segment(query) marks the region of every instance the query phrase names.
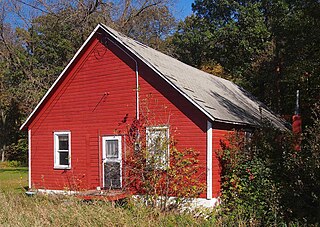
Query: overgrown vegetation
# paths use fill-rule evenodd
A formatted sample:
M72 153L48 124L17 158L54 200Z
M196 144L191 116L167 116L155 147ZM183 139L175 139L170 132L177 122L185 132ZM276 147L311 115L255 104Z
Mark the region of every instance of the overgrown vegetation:
M227 221L231 219L249 220L252 225L282 225L290 223L311 224L318 224L320 221L320 216L319 212L320 208L320 164L319 166L320 154L319 149L320 111L319 104L314 107L313 125L309 127L303 137L301 146L301 150L297 150L295 145L296 141L295 136L290 133L280 132L267 125L255 131L248 141L242 132L235 132L230 136L229 143L223 143L223 149L217 153L222 167L222 197L221 216Z
M125 141L127 153L124 164L126 173L124 188L128 189L139 195L145 195L141 197L144 202L152 207L156 207L164 211L180 208L188 204L192 198L198 198L200 194L204 192L205 186L204 181L202 176L205 172L205 167L198 159L199 153L191 148L179 148L174 136L169 134L169 132L174 132L170 127L170 114L168 113L161 116L162 120L160 120L156 117L157 111L161 111L165 112L166 106L157 106L150 110L149 102L158 103L150 94L145 98L141 100L141 115L139 120L135 119L130 121L127 116L118 124L119 128L125 128L123 132L116 130L118 134L126 134Z
M189 214L167 213L163 213L156 209L151 209L141 204L121 206L116 204L114 205L108 202L102 201L84 202L76 198L51 196L50 197L44 196L27 197L21 194L4 193L0 193L0 201L2 205L0 208L0 225L11 226L96 226L210 226L210 222L201 218L195 218Z
M190 214L177 213L173 212L168 213L164 213L157 209L153 208L151 209L143 204L130 202L130 200L121 204L115 204L105 201L97 201L87 202L77 198L49 195L51 196L39 195L28 197L24 194L24 189L27 185L27 168L8 167L8 165L0 165L0 226L57 226L210 226L211 222L202 218L197 218Z
M3 226L87 226L206 226L210 226L210 222L200 218L198 219L187 214L167 213L162 213L156 209L151 209L141 204L134 204L134 206L129 203L125 206L112 205L111 203L103 201L84 202L76 198L51 196L42 196L38 195L33 197L26 197L25 195L8 192L4 193L0 191L0 225Z

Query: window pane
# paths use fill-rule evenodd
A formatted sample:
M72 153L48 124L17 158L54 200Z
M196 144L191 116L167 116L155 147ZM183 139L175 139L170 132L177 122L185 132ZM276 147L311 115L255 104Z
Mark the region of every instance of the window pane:
M60 135L58 136L59 140L59 149L57 150L68 150L69 148L68 139L68 135Z
M105 173L105 187L109 189L120 188L121 188L121 164L118 162L108 162L106 164L105 162L105 167L104 171Z
M107 158L117 158L119 157L118 146L118 140L106 140L106 154Z
M69 165L69 152L59 152L59 165Z
M150 136L149 142L149 146L151 151L160 154L162 150L163 151L167 150L168 147L167 134L165 129L160 129L152 131L151 132L149 136Z
M159 169L165 168L168 164L168 134L168 128L152 128L148 130L147 137L148 152L149 152L147 159L147 162L152 165L156 168L161 168Z

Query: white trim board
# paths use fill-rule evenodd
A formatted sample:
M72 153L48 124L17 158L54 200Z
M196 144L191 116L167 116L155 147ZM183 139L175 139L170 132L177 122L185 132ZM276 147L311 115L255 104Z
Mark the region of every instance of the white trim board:
M207 198L208 200L212 199L212 162L212 123L209 121L207 121L207 158Z
M31 170L32 172L31 167L31 140L32 142L31 137L31 129L29 129L28 132L28 187L30 190L32 186L31 179Z

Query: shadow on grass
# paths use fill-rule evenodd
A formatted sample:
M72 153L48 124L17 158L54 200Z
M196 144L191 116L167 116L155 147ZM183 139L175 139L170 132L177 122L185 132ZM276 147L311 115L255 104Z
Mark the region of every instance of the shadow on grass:
M0 168L0 173L9 172L20 172L24 173L28 172L28 168L26 167L18 167L16 168Z

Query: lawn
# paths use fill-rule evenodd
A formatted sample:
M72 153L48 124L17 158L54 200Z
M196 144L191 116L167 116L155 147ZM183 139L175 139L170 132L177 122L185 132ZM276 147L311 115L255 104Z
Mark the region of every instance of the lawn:
M28 186L28 168L26 167L1 167L0 165L0 191L4 191L6 192L10 191L17 192L24 192L26 187Z
M41 195L37 195L30 197L24 194L28 181L28 169L23 167L16 168L0 167L0 226L71 226L165 226L211 226L216 224L209 220L198 218L191 214L186 214L175 212L161 212L157 209L147 207L143 204L136 203L129 200L125 205L119 205L104 201L86 202L74 197L69 197Z

